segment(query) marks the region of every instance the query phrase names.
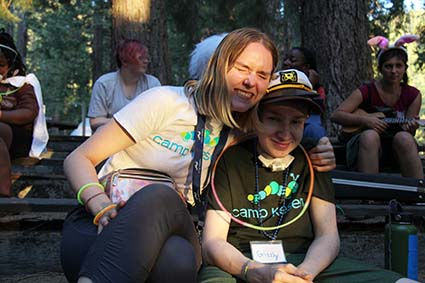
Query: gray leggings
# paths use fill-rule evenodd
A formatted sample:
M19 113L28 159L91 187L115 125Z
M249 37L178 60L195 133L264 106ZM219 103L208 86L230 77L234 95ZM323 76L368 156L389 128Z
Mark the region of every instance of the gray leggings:
M116 218L97 236L97 226L92 224L93 216L80 207L70 212L64 223L61 247L61 261L65 276L71 282L75 282L82 276L90 278L94 282L196 282L196 277L201 261L200 246L192 218L177 193L165 186L159 184L155 184L142 189L131 197L127 203L119 212Z

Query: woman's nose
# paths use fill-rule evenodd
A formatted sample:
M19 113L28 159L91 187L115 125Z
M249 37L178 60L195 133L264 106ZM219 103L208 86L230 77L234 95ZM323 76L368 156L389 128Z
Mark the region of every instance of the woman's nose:
M245 78L243 82L244 86L246 86L248 88L252 88L255 84L255 75L253 73L249 73L246 78Z

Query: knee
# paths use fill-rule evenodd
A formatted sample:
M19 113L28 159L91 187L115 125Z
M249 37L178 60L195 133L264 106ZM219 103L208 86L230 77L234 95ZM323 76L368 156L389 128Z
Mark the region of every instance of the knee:
M360 136L359 145L360 149L365 149L369 151L372 150L378 150L380 147L381 146L380 142L380 137L378 133L372 130L365 130Z
M413 136L409 133L404 131L400 132L399 132L394 136L392 144L395 151L400 153L412 151L417 151L417 146Z

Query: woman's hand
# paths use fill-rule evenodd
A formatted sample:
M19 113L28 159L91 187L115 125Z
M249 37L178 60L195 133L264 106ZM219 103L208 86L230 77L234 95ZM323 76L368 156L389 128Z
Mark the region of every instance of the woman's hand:
M314 168L317 172L327 172L334 169L336 166L336 162L334 153L332 145L329 140L329 138L325 136L320 139L316 146L309 151L309 156L311 160L312 164Z
M369 116L365 116L364 119L364 123L366 127L375 131L379 134L383 133L388 128L388 124L383 120L377 117Z
M299 269L291 264L264 264L255 262L251 262L247 274L247 282L252 283L312 283L311 279L311 275Z
M419 125L418 120L417 122L418 117L414 118L416 119L411 119L408 123L402 124L401 127L403 130L408 132L412 134L413 135L415 135L416 130L418 129Z
M98 234L100 234L104 227L106 227L110 222L113 219L118 215L119 210L125 206L126 202L124 201L120 201L115 208L112 209L107 212L99 219L98 230Z

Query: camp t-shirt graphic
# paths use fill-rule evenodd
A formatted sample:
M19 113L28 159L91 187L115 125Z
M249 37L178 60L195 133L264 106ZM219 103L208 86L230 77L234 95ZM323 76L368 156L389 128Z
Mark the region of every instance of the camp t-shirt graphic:
M251 218L263 221L272 218L284 216L292 209L298 210L303 208L305 204L304 198L301 196L297 198L296 196L299 188L298 180L300 176L299 174L289 173L289 176L286 187L282 182L284 180L273 180L262 189L257 192L259 193L247 194L246 199L253 205L237 208L232 208L232 215L239 218L243 218L247 219ZM267 204L272 206L264 206L266 198L268 199ZM263 201L263 207L261 204ZM274 201L275 205L272 205Z

